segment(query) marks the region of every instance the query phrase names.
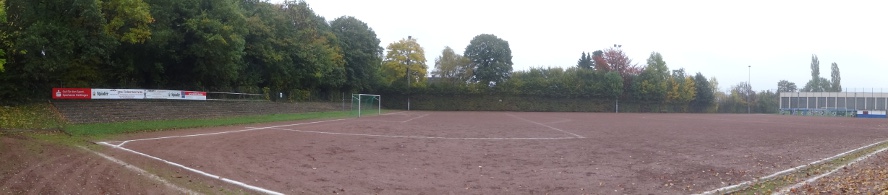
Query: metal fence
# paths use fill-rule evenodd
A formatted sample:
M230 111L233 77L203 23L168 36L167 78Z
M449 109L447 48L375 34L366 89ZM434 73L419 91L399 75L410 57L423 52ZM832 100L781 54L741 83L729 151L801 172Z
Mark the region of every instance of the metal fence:
M233 92L207 92L207 100L211 100L232 101L268 101L264 94L237 93Z
M856 91L834 92L780 92L779 108L782 110L789 109L838 109L861 110L888 110L888 93L878 92L874 88L869 91Z

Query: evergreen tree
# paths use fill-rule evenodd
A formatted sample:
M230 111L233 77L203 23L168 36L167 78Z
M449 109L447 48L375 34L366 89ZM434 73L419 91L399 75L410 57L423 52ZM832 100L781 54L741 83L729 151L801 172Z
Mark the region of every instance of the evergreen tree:
M590 54L584 52L581 54L581 58L578 61L577 67L584 69L590 69L594 68L593 65L594 65Z

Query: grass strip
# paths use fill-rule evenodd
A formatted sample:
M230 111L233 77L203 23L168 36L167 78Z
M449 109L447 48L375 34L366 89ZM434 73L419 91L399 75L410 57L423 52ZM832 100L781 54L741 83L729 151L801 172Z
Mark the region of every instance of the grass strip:
M152 131L175 129L203 127L222 126L245 124L271 122L314 119L339 118L350 116L352 113L348 111L335 111L331 112L315 112L305 113L283 114L260 115L240 116L219 118L203 119L186 119L166 120L144 121L134 121L107 123L77 124L69 125L63 128L66 132L74 136L84 136L93 137L135 132Z
M24 129L34 130L57 129L64 124L54 111L51 104L45 103L33 103L29 104L14 106L0 106L0 129L15 130L26 130Z
M794 185L807 179L839 168L848 164L854 160L884 148L888 148L888 142L884 142L879 144L824 162L806 167L793 172L766 180L758 181L746 187L730 193L728 194L769 194L780 191L782 189Z

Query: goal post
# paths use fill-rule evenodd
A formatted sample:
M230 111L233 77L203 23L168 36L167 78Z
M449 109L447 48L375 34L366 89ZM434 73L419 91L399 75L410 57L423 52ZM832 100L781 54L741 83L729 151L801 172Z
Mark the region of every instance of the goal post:
M351 108L352 114L358 117L369 115L377 115L381 114L381 96L373 94L352 94L352 104Z

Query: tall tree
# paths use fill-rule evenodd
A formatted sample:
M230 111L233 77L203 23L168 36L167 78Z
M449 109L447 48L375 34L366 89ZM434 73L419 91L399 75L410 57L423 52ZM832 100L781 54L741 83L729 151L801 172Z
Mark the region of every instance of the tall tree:
M592 53L591 58L592 58L595 69L599 71L604 71L606 72L611 70L610 67L605 59L603 50L597 50L593 52Z
M637 98L647 101L659 102L666 99L669 86L668 82L669 78L669 71L665 61L663 59L661 54L657 52L652 52L647 60L647 65L639 77L641 79L639 83Z
M841 78L839 69L837 65L837 63L833 62L831 66L831 81L830 79L831 87L831 91L834 92L841 92L842 90L841 82Z
M6 1L6 11L8 22L4 31L4 42L8 41L7 62L17 70L9 70L9 77L14 77L11 82L21 82L20 89L45 89L50 86L86 87L100 85L99 81L106 73L99 70L99 65L107 63L108 59L118 42L104 30L107 23L102 13L101 3L97 0L63 0L57 1L36 0L32 1Z
M812 80L818 80L819 76L820 78L819 64L819 60L817 56L816 55L812 55L812 60L810 65L811 71Z
M101 71L106 72L105 81L109 87L148 87L142 85L144 81L144 76L139 73L139 66L134 58L140 53L139 49L146 46L145 42L150 39L152 33L150 25L156 21L151 14L150 5L146 2L142 0L106 0L102 2L103 14L107 21L107 25L104 28L105 32L117 40L121 44L112 53L107 66L102 66Z
M623 77L627 76L631 74L639 74L642 70L635 64L633 64L631 59L624 53L620 47L613 47L605 50L604 53L604 58L609 66L609 69L615 71L619 72Z
M714 101L714 91L712 90L710 82L699 72L693 77L695 85L696 95L692 101L691 100L691 105L692 111L697 112L704 112L710 106L711 106Z
M741 82L731 88L730 100L735 104L732 104L731 112L740 113L745 112L753 107L755 103L754 102L756 99L756 92L752 90L750 85L745 82Z
M244 36L247 32L245 25L245 19L236 0L204 0L193 9L202 10L192 17L185 19L184 23L186 39L190 42L182 51L189 56L186 63L180 64L187 68L175 76L176 80L182 81L185 86L194 83L201 85L195 87L204 87L215 90L229 90L238 78L240 72L244 70L242 60L245 45Z
M682 68L674 70L672 76L668 80L668 89L666 101L674 106L678 106L678 110L683 112L687 110L688 103L692 101L696 95L696 91L694 78L686 74L685 70Z
M795 83L785 80L780 80L778 83L778 93L783 92L795 92L797 89L797 87Z
M297 70L297 75L301 76L300 82L303 94L307 91L315 95L324 96L332 94L339 94L338 90L346 83L345 62L338 40L331 27L324 18L318 15L303 1L295 2L289 1L283 10L298 31L294 32L297 43L295 49L298 52L293 53L294 65Z
M453 84L461 83L463 84L467 82L471 77L473 75L470 61L465 57L454 52L454 50L448 46L443 50L441 55L435 61L435 69L432 74L437 76Z
M406 38L390 44L386 47L386 56L383 62L383 79L386 84L391 85L395 85L394 87L398 88L407 84L405 78L410 80L410 87L418 87L425 86L428 66L427 67L423 48L412 38ZM408 78L408 72L410 73Z
M491 34L482 34L474 37L464 51L464 56L470 59L471 63L474 68L474 75L473 80L482 84L489 85L495 85L506 80L510 77L512 70L512 56L510 47L508 42Z
M831 87L830 81L820 76L819 65L819 61L816 55L812 55L811 70L812 79L808 81L802 91L807 92L820 92L829 91Z
M371 81L376 80L376 75L378 75L379 65L382 61L381 56L383 48L379 47L380 41L372 28L362 21L350 16L343 16L333 20L330 24L339 41L339 46L342 48L346 63L346 68L347 86L351 90L360 91L371 88Z
M608 70L617 72L623 80L624 93L623 96L625 98L630 96L629 93L633 91L632 89L639 89L639 86L633 86L632 83L640 83L633 80L635 78L639 77L643 69L637 66L638 65L632 63L631 59L622 51L621 47L617 47L617 45L614 46L603 51L603 55L604 59L608 65ZM665 74L668 75L668 68Z
M246 68L240 77L239 88L248 92L255 92L260 88L277 92L290 91L299 88L298 75L293 64L294 60L291 53L296 53L296 47L295 26L289 25L291 20L286 16L280 6L274 5L256 0L248 0L243 2L248 32L245 36L245 49L243 59Z
M110 35L121 42L131 44L142 43L150 37L151 33L150 29L148 25L154 22L154 18L150 15L150 6L142 0L103 0L102 5L102 12L107 21L107 25L103 29Z
M5 0L0 0L0 26L5 26L7 22L6 15L6 11ZM6 57L4 49L0 49L0 73L4 72L4 65L6 61ZM7 35L5 31L0 31L0 40L7 40ZM0 48L6 48L6 41L0 41Z
M594 66L591 55L584 52L581 54L581 58L578 61L577 67L580 68L586 69L590 69L594 68Z

